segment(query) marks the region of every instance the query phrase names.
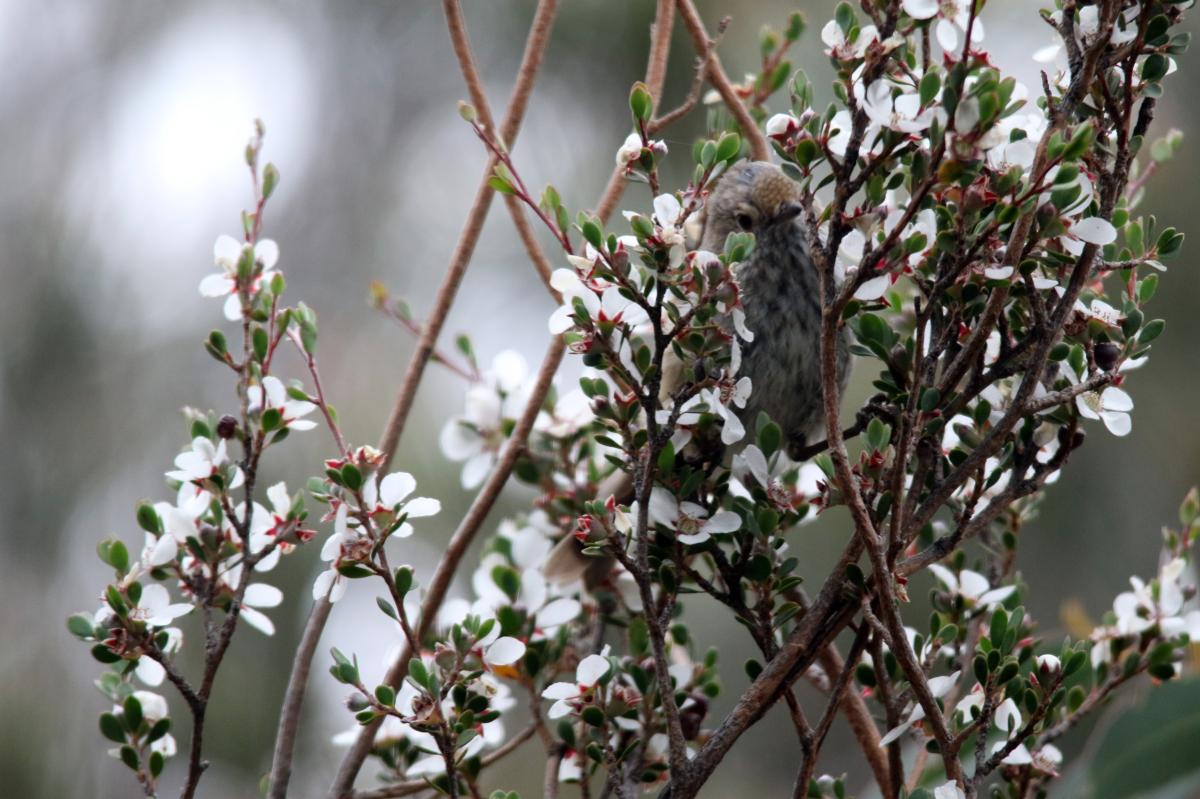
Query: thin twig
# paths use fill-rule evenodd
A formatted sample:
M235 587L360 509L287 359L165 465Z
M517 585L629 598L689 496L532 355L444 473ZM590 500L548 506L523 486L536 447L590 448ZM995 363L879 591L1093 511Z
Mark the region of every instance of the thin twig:
M384 458L383 471L394 454L420 382L473 251L487 214L494 191L487 182L495 163L489 162L438 294L431 317L425 325L382 436L380 448ZM331 610L326 600L316 600L305 627L301 648L297 652L281 712L270 781L269 799L285 799L301 706L313 655ZM557 0L540 0L534 18L505 118L501 126L501 134L508 143L514 139L523 119L549 37L550 27L557 9ZM348 792L367 752L364 748L353 765L344 761L334 788L335 794Z
M726 74L715 52L710 52L707 61L707 69L709 80L738 124L744 139L748 142L752 160L765 161L770 159L770 149L765 138ZM709 52L711 41L703 22L692 0L678 0L677 6L681 17L691 36L697 53Z
M434 350L437 340L471 259L495 192L489 182L497 161L493 158L488 162L466 221L416 348L405 374L384 431L379 448L384 457L381 469L385 471L394 454L426 367ZM534 19L505 117L498 130L499 138L511 148L523 119L549 37L550 27L557 9L557 0L540 0ZM443 5L455 48L459 46L459 32L465 37L461 11L456 0L444 0Z
M417 640L423 639L429 632L461 561L508 479L518 459L525 449L525 443L552 384L553 379L565 351L563 338L554 338L544 358L527 404L496 465L452 536L429 585L422 604L416 635ZM344 758L330 793L331 797L343 797L350 794L356 776L370 750L382 717L362 728ZM383 682L395 688L403 681L413 653L406 642L400 653L389 669Z

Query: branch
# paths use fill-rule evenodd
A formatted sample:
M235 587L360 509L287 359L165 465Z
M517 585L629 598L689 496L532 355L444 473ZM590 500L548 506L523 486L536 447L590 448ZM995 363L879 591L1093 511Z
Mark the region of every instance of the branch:
M552 380L565 352L565 342L558 336L551 344L544 358L527 404L496 465L452 536L433 576L422 604L416 639L421 640L428 634L460 563L507 481L518 459L525 449L525 444L552 384ZM374 722L364 726L344 758L329 795L336 798L349 796L356 776L372 747L375 735L383 719L378 717ZM409 662L414 653L407 641L387 672L384 682L394 688L398 688L406 675Z
M770 160L770 151L766 139L733 87L715 52L708 55L707 70L709 80L736 121L749 145L752 160L761 161ZM693 40L697 53L709 52L713 43L695 6L693 0L678 0L677 6L681 16Z
M426 366L434 351L437 339L473 252L494 194L487 182L495 165L491 159L488 164L436 300L432 314L422 331L383 434L380 447L383 457L381 469L385 470L394 454ZM271 774L269 799L286 799L297 726L311 662L331 609L327 599L314 602L294 663L281 711ZM557 0L540 0L534 18L501 132L507 142L514 139L522 122L549 37L550 27L557 9ZM344 788L348 790L361 763L360 758ZM446 0L447 16L458 9L457 4Z
M474 200L436 297L430 317L424 327L386 424L379 448L383 455L382 470L386 470L394 454L412 406L425 369L433 353L437 340L471 259L495 192L488 182L497 162L493 157L487 164ZM557 9L557 0L540 0L534 19L505 117L497 134L509 147L515 139L524 115L549 37L550 26ZM459 47L455 28L462 26L461 10L456 0L442 0L455 48Z

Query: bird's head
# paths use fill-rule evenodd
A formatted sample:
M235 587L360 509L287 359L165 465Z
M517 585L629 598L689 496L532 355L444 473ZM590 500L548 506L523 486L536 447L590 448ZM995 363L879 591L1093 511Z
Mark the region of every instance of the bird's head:
M799 199L799 186L776 166L767 162L747 161L731 167L720 179L707 200L704 213L704 231L702 247L713 252L721 252L728 234L738 231L748 231L760 237L783 225L791 225L802 209Z

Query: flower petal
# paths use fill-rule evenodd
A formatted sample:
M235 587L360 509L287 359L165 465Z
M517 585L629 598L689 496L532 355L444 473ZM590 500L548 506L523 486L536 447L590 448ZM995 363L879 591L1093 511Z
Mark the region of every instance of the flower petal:
M563 597L553 600L540 609L536 614L536 625L544 629L560 626L575 619L583 609L580 602L572 598Z
M526 648L525 644L518 639L508 636L504 636L499 638L488 647L485 654L485 660L490 664L503 666L513 664L525 654Z
M402 512L408 515L409 518L420 518L435 515L441 510L441 506L440 501L434 498L424 497L417 497L403 505Z
M742 522L741 517L735 512L728 510L719 510L709 519L702 524L702 532L711 534L735 532L741 528Z
M1098 245L1106 245L1112 243L1117 237L1116 230L1110 222L1099 217L1088 217L1075 222L1070 228L1070 233L1079 239L1085 242Z
M910 17L920 20L929 19L933 17L938 13L939 7L938 0L903 0L902 6L904 10Z
M579 664L576 671L577 682L582 685L591 686L595 684L607 674L611 668L611 664L607 658L597 654L586 656Z
M393 472L382 479L379 484L379 500L386 507L392 508L407 498L416 487L416 479L408 472Z
M283 599L283 593L277 587L264 583L255 583L248 586L243 596L244 604L256 607L274 607L280 605Z

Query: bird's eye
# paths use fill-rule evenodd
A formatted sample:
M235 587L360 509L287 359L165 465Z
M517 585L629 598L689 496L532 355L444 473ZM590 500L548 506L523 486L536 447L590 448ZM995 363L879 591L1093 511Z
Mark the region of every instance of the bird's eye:
M744 231L750 231L753 226L753 219L748 213L739 213L736 217L736 221L739 227Z

